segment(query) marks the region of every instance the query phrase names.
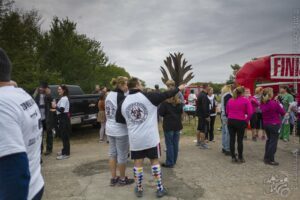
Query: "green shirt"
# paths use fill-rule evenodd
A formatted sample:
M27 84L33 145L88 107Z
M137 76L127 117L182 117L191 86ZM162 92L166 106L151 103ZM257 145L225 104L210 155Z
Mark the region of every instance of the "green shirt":
M281 95L282 99L282 103L285 110L286 111L288 111L290 105L294 100L294 98L291 94L287 93L288 94Z

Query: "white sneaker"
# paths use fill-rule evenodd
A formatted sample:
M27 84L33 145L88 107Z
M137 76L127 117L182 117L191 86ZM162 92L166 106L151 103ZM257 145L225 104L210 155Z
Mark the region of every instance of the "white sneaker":
M60 155L62 156L57 156L57 158L55 159L60 160L64 160L69 158L71 156L65 155Z

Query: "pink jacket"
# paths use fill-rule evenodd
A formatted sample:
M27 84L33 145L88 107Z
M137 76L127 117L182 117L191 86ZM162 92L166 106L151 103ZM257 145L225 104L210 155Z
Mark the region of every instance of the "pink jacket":
M239 97L236 99L231 98L227 104L226 108L228 116L228 119L233 119L240 120L248 122L250 119L253 113L252 105L248 99L244 97Z

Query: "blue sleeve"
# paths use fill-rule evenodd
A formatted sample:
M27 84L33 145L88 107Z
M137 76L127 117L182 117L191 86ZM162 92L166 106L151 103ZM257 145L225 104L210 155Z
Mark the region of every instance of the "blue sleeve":
M30 178L29 163L28 158L26 153L18 153L6 156L0 158L0 199L10 199L27 200L28 195L29 191Z

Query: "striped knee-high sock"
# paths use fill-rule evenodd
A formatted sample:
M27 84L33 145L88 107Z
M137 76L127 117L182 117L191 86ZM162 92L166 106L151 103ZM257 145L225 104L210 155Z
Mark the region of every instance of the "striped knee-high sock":
M139 190L143 190L142 182L143 180L143 167L134 167L133 172L134 172L134 176L136 184L137 189Z
M163 191L162 190L164 189L162 183L162 177L161 168L159 164L157 165L153 165L152 168L152 174L157 185L157 190Z

